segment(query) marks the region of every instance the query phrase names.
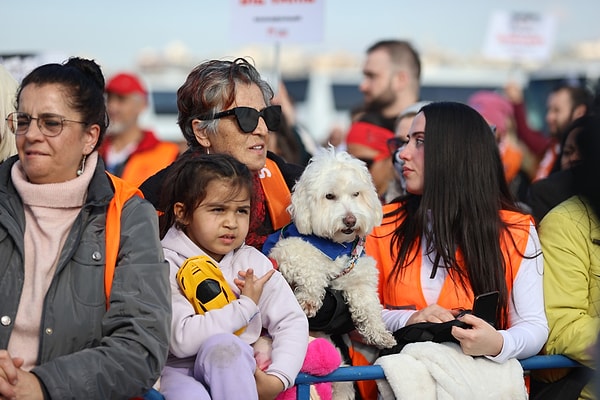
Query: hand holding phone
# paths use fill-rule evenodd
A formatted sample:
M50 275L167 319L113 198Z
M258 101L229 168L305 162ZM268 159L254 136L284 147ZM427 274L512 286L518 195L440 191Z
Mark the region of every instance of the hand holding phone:
M486 293L476 296L474 301L472 314L484 320L490 324L495 327L496 325L496 314L498 305L499 293L498 291L494 291Z

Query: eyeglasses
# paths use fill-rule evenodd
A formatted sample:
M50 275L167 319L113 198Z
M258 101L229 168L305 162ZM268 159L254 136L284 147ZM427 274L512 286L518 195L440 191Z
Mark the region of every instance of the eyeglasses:
M270 131L275 131L279 130L281 121L281 106L277 105L271 105L259 111L250 107L238 107L211 115L198 117L198 119L205 120L219 119L228 116L235 116L238 125L244 133L252 133L258 125L259 117L263 118L267 126Z
M57 136L62 132L65 121L87 125L86 122L70 120L59 115L48 113L39 115L38 117L33 117L27 113L13 112L7 116L5 120L11 132L15 135L25 135L28 131L30 124L32 120L37 120L37 125L40 131L44 136L51 137Z
M387 140L387 146L390 153L392 155L401 147L405 145L407 142L403 139L398 137L394 137Z

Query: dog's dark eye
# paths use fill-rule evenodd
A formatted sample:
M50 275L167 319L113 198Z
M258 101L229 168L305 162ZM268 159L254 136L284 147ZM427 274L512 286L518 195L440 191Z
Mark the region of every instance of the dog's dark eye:
M331 193L326 194L326 199L331 200L335 200L336 198L337 197L333 194Z
M361 194L358 192L356 192L352 194L353 197L357 197Z

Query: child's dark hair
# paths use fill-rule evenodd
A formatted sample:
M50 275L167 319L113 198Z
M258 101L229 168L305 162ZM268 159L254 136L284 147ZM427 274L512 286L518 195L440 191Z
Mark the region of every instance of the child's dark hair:
M179 157L170 168L161 190L160 201L160 209L165 211L159 218L160 239L164 237L171 226L175 225L179 230L183 227L174 214L174 205L179 202L184 205L185 213L185 220L190 220L195 209L207 197L207 187L211 181L218 180L226 181L231 184L231 198L236 197L242 190L247 190L248 194L252 194L252 177L248 167L230 155L222 154L200 154L196 152L186 152Z

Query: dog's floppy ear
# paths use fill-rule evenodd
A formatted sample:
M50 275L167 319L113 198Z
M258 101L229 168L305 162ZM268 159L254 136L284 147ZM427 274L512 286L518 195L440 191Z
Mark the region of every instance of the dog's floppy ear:
M314 207L310 199L311 198L307 186L307 179L301 177L294 186L291 196L291 203L288 207L288 211L299 232L303 234L312 234L311 221L311 207ZM303 176L308 172L305 169Z
M315 185L317 185L323 164L328 160L335 157L335 148L330 145L329 148L321 148L317 150L307 165L305 169L293 188L291 196L291 203L287 209L299 232L303 234L313 234L312 223L312 214L316 205L316 197Z

